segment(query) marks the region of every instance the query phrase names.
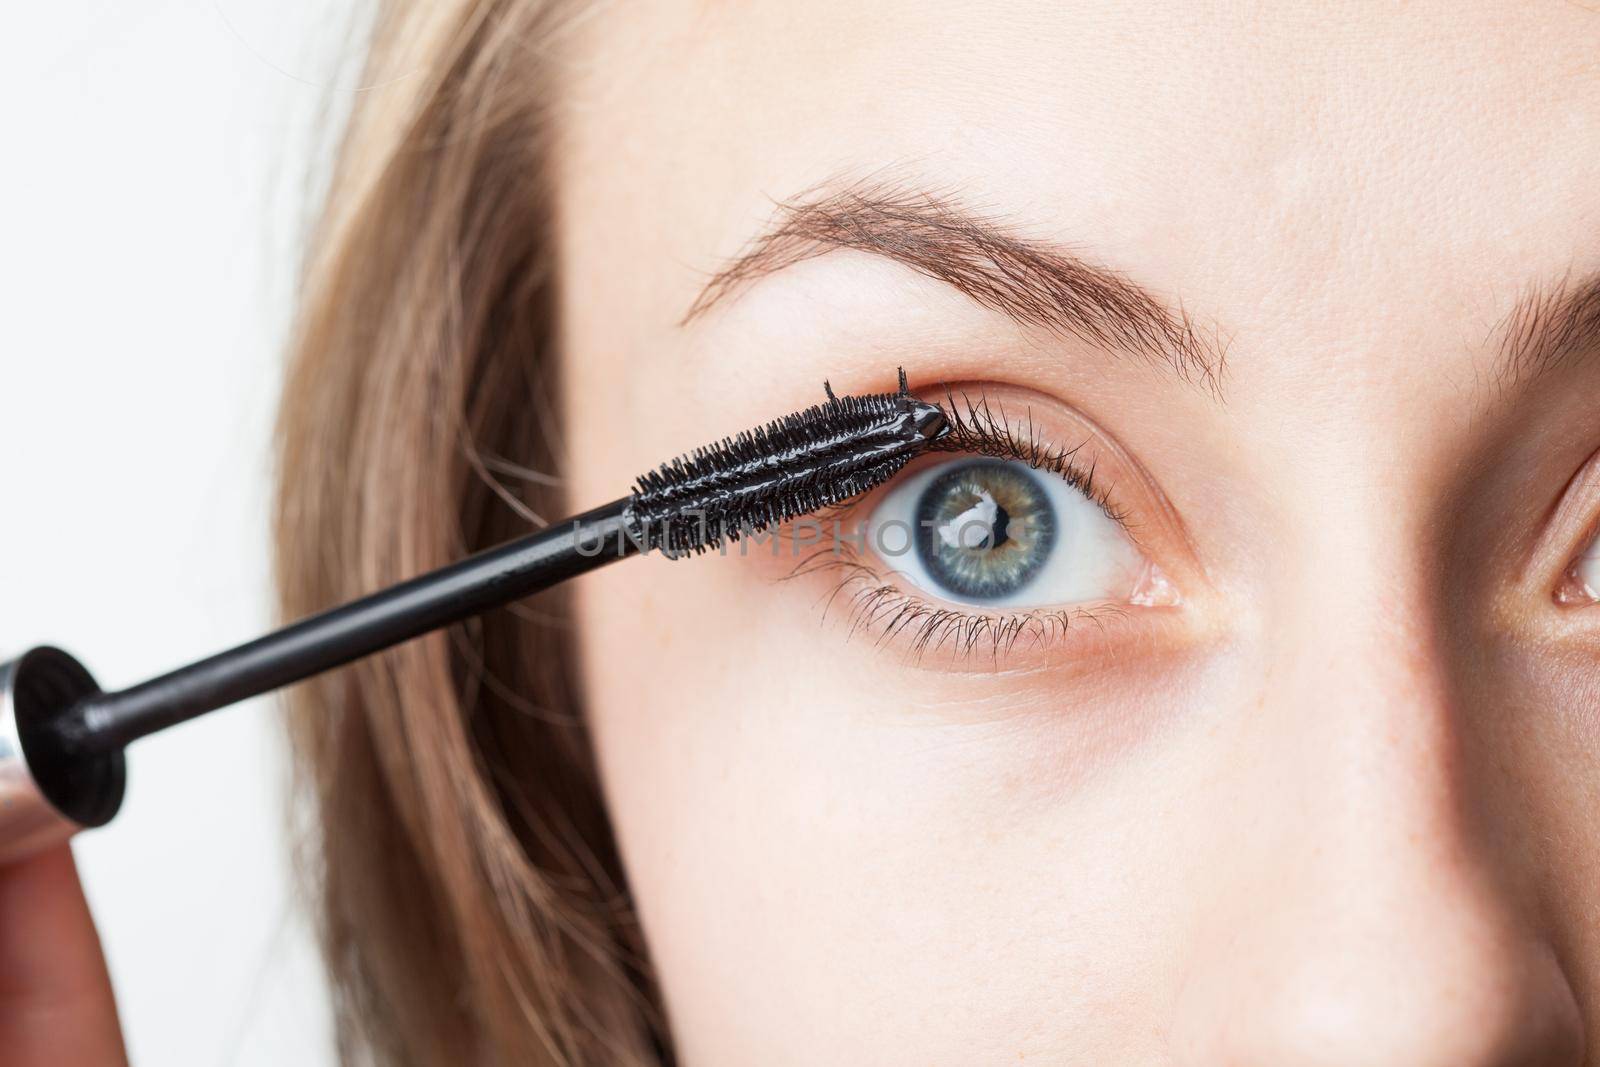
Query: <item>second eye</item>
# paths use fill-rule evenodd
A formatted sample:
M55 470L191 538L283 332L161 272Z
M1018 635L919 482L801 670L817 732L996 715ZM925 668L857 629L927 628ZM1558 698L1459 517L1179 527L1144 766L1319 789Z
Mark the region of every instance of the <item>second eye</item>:
M923 468L890 489L868 520L876 528L873 543L884 560L925 592L948 601L989 607L1030 608L1109 600L1128 601L1149 578L1149 566L1117 522L1064 478L1010 459L966 458Z

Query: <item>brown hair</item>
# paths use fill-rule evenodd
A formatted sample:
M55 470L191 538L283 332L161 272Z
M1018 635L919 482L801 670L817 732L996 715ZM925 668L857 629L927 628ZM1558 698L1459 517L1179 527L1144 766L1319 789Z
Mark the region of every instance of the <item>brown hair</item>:
M571 14L559 0L431 0L382 6L364 78L311 247L281 415L275 537L282 614L295 618L441 565L556 514L563 504L553 479L524 472L513 489L495 476L518 467L549 473L559 453L552 407L552 254L542 185L557 37ZM317 892L321 934L335 992L340 1052L345 1063L661 1063L655 1008L564 651L562 601L547 597L408 644L302 686L291 695L291 736L311 833L304 860Z

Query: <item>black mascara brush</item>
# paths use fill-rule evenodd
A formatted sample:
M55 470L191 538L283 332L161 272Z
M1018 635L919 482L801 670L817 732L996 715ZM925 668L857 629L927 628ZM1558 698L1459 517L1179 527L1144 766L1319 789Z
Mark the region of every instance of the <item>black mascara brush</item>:
M124 746L139 738L254 696L275 690L528 595L629 555L657 550L672 558L698 553L866 492L883 483L949 428L941 408L911 396L902 371L899 392L840 398L827 389L828 401L680 457L639 478L631 494L617 501L118 692L103 693L83 665L59 648L38 647L0 667L0 863L15 859L115 817L124 792Z

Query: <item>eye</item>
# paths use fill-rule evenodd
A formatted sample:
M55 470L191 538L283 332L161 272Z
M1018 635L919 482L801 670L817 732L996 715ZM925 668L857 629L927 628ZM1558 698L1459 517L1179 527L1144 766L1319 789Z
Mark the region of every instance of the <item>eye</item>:
M1600 602L1600 537L1595 537L1569 567L1557 592L1557 601L1562 604L1579 605Z
M1091 601L1156 602L1145 597L1164 584L1121 527L1101 506L1057 472L1035 469L1020 460L969 456L927 467L904 478L885 495L868 520L874 548L882 558L921 590L947 601L994 608L1027 608L1077 604Z

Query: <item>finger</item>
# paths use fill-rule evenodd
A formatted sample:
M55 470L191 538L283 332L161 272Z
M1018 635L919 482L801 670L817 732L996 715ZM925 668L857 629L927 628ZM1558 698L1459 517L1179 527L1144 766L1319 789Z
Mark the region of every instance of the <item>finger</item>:
M16 1067L101 1067L127 1064L112 990L100 943L78 878L70 848L64 845L40 855L0 868L0 1054L6 1064Z

